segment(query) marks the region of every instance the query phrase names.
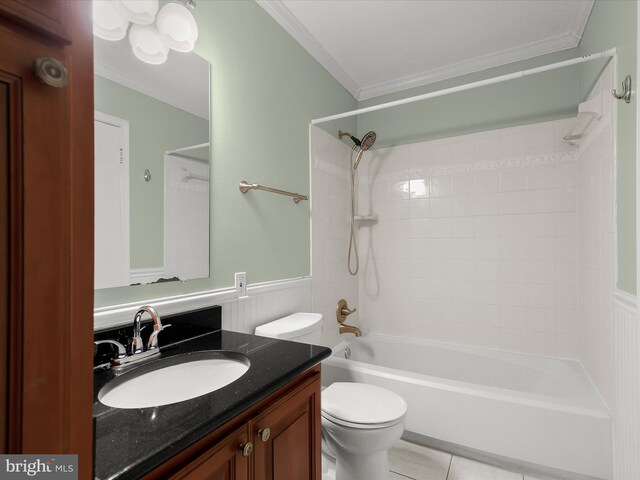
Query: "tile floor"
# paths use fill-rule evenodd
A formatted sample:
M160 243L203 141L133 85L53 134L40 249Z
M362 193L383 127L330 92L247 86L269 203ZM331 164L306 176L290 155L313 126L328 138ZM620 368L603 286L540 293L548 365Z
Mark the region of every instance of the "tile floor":
M550 478L534 477L502 469L486 464L421 446L401 440L397 445L389 450L389 456L390 476L384 479L397 480L554 480ZM332 470L323 474L323 480L335 480L335 472Z
M395 480L537 480L554 480L549 478L534 477L506 470L448 453L424 447L401 440L396 446L390 449L389 453L390 479Z

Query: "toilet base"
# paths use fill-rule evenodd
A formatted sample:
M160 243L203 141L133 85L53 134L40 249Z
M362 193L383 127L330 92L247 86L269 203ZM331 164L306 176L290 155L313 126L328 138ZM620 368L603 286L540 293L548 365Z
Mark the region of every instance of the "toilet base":
M323 451L322 454L322 480L336 480L336 466L335 459Z
M324 452L322 455L322 480L389 480L388 454L386 450L372 455L366 455L362 456L343 453L339 461Z

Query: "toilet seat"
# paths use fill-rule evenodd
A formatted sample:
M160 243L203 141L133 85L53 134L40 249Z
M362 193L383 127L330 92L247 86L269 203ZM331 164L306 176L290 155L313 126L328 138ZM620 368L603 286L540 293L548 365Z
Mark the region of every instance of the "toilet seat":
M404 416L392 421L384 423L356 423L345 421L335 417L333 417L325 412L321 413L322 418L333 423L350 428L355 429L359 429L363 430L370 429L377 429L389 427L398 424L404 420Z
M336 424L357 429L368 429L383 428L395 425L404 420L407 410L407 405L403 398L390 390L373 385L349 382L336 382L322 391L321 414L325 419Z

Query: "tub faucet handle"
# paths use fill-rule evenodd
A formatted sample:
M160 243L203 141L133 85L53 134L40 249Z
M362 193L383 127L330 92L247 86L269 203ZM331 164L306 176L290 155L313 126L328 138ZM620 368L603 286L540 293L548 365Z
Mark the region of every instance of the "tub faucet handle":
M352 313L356 312L356 308L350 309L345 299L340 299L337 305L336 312L336 316L338 323L342 323L346 320L347 316L351 315Z

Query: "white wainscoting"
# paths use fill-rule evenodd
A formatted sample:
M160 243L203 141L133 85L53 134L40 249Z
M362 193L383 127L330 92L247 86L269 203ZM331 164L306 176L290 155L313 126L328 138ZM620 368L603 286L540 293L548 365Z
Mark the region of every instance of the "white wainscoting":
M618 290L615 295L614 347L615 403L613 407L614 480L633 480L640 479L640 325L638 321L637 302L637 297Z
M154 306L161 316L169 315L220 304L223 308L223 329L251 333L256 326L286 315L300 311L311 311L311 277L298 278L248 285L246 297L238 298L234 288L220 289L170 297L143 300L138 302L99 308L94 310L94 329L99 330L131 323L139 306L147 304Z

